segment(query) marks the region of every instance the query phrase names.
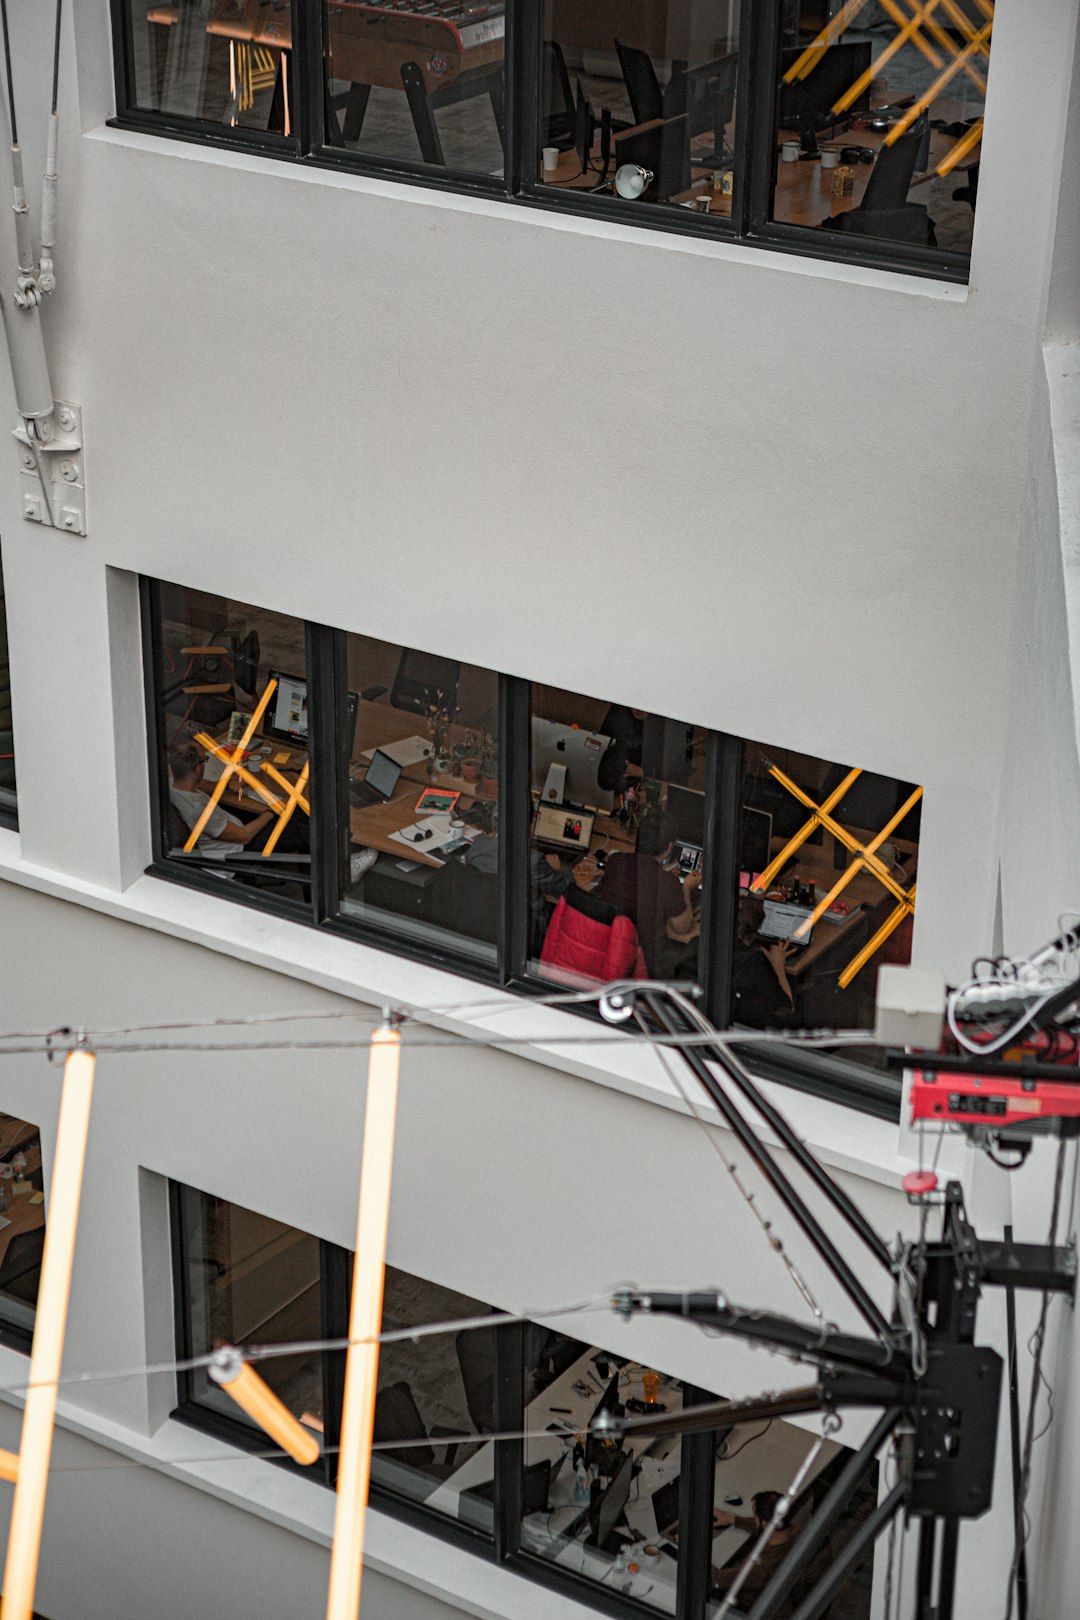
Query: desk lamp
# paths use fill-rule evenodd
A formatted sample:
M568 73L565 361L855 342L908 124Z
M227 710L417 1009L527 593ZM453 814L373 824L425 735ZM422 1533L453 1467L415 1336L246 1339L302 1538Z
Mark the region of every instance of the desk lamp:
M635 200L641 197L654 179L654 172L637 164L624 164L618 168L613 178L602 182L595 190L600 191L612 188L621 197L627 200Z

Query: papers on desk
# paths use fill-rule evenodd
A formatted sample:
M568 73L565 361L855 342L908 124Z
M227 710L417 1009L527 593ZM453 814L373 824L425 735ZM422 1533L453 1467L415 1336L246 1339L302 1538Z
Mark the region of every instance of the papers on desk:
M12 1224L11 1219L6 1216L0 1216L0 1230Z
M364 751L361 757L369 761L373 758L376 751L381 752L405 769L419 762L431 753L432 744L430 740L419 736L411 736L393 743L387 744L378 749L373 748Z
M450 814L441 813L423 817L408 826L390 834L391 839L402 844L415 854L436 855L443 846L459 839L464 835L464 828L451 826ZM418 840L418 836L428 832L432 835Z

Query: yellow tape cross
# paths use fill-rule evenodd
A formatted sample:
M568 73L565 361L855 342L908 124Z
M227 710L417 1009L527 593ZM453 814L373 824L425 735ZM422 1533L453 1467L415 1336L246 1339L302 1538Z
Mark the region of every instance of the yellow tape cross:
M876 836L864 846L830 814L862 771L853 768L820 806L778 767L770 764L769 771L776 781L812 812L811 816L751 885L751 891L764 892L787 862L819 825L825 827L854 857L825 897L816 904L811 913L793 933L792 939L797 942L806 936L852 880L862 870L868 870L897 899L898 905L875 934L843 971L839 978L840 987L845 988L906 916L914 912L916 884L906 891L875 853L923 796L923 787L917 787Z

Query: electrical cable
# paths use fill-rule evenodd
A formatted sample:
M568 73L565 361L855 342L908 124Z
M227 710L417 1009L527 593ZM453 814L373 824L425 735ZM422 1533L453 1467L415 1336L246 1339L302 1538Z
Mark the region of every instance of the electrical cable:
M774 1419L770 1417L765 1422L764 1427L754 1434L748 1437L733 1451L725 1451L720 1461L727 1462L739 1455L754 1442L764 1436L772 1425Z

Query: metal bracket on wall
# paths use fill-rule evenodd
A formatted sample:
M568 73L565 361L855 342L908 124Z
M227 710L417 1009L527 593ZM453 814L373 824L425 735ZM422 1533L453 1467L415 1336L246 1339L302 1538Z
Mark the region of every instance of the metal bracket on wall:
M81 408L69 402L57 401L52 416L23 422L14 430L18 451L23 517L28 520L81 536L86 536L85 482Z

